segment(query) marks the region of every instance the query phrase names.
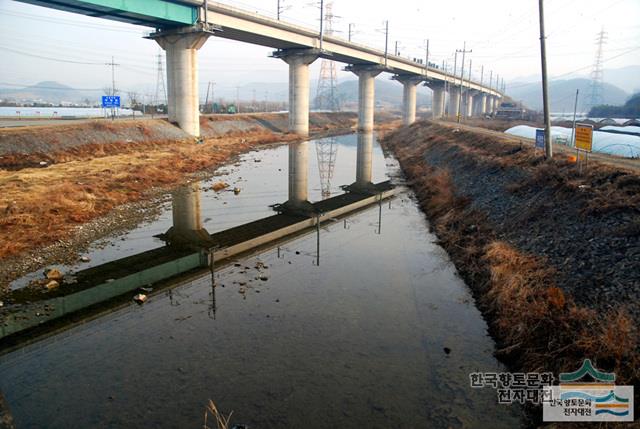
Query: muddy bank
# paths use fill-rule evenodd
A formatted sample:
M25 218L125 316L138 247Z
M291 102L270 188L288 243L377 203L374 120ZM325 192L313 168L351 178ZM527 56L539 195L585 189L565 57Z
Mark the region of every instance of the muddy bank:
M584 358L591 358L599 367L616 372L619 384L637 384L640 352L637 329L640 318L640 177L632 172L593 163L586 174L579 175L574 165L560 158L547 163L528 146L493 138L486 134L428 123L420 123L389 134L382 143L396 155L436 233L470 287L500 347L497 354L515 370L560 372L576 369Z
M218 115L201 117L203 142L198 143L164 120L145 121L93 122L64 126L1 130L0 135L0 148L4 148L6 161L8 149L12 151L11 159L47 162L46 168L22 168L14 163L12 169L0 170L0 290L7 287L11 280L45 265L75 261L90 242L130 228L153 215L161 202L157 198L182 182L210 177L216 168L233 161L235 157L262 145L299 140L299 136L280 131L288 128L286 114ZM357 119L353 113L311 113L311 135L315 137L350 132ZM395 126L387 121L381 128Z

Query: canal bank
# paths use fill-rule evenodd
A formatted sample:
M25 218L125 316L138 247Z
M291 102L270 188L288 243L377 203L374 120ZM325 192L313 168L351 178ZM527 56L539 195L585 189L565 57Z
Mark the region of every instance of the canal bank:
M498 404L496 390L470 388L470 372L504 372L504 368L493 356L494 344L465 284L429 229L412 193L404 190L391 203L377 204L350 217L325 224L319 231L320 254L315 230L216 270L214 286L209 273L152 296L141 306L133 303L0 357L0 385L18 427L200 427L207 402L212 399L226 415L233 410L232 423L260 427L421 427L512 428L520 425L518 408ZM219 177L199 182L201 221L211 234L272 213L269 205L287 199L288 147L282 146L243 154L236 165L226 168L224 179L241 193L211 191ZM310 141L308 184L310 202L343 192L339 186L352 184L357 179L358 137L351 135ZM175 224L169 203L157 219L88 253L92 263L158 246L157 236ZM371 155L371 181L378 182L388 179L403 187L396 161L385 157L374 140ZM333 174L327 183L321 155L334 144Z
M640 178L633 171L593 162L585 174L579 174L575 165L560 157L546 163L532 147L463 128L424 122L389 133L382 145L397 157L435 232L470 287L499 345L497 355L515 371L550 371L556 374L577 368L588 357L600 368L616 373L619 384L637 385L640 357L637 326L639 321L640 273L638 269L640 258Z

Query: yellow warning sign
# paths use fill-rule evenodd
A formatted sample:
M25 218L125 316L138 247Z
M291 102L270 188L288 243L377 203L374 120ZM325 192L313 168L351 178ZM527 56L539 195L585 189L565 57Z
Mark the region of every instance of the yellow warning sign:
M579 149L590 152L592 151L592 146L593 126L585 124L576 124L575 135L575 145L577 149Z

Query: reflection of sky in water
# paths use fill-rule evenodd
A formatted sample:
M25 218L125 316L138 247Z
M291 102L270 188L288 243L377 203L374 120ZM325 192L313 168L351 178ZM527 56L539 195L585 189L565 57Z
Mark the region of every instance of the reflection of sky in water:
M469 372L503 370L492 356L493 344L486 334L486 326L445 252L436 245L421 212L406 193L390 203L372 207L321 229L320 267L316 265L316 232L282 243L279 254L275 248L241 260L242 267L228 266L217 271L214 291L209 274L151 298L144 306L131 305L0 358L0 386L20 427L201 427L205 404L212 398L223 411L234 410L232 421L258 428L279 427L422 427L509 428L519 425L508 407L497 405L495 390L469 388ZM217 200L212 192L203 193L203 218L211 216L212 231L223 227L215 222L240 223L270 214L265 205L286 198L286 147L245 155L245 163L225 180L243 188L242 194L223 193ZM355 145L340 145L334 186L354 181ZM384 178L384 160L376 147L374 182ZM320 195L319 179L310 174L311 200ZM257 261L265 262L267 281L258 280ZM160 233L170 220L170 213L153 224ZM378 235L379 209L383 222ZM449 356L443 352L444 346L453 350ZM310 156L311 172L316 167Z

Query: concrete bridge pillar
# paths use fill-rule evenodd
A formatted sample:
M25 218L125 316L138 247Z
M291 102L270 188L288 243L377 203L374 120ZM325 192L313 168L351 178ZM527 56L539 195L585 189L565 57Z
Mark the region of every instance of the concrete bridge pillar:
M477 106L476 115L480 117L484 117L486 113L487 95L486 93L481 93L476 97L477 99Z
M444 83L438 82L430 82L424 85L428 86L432 91L432 116L434 119L443 118L445 111L445 102L446 96L445 87Z
M356 180L355 185L356 187L365 188L372 183L372 170L373 148L373 132L360 132L357 136L357 149L356 172Z
M403 125L410 125L415 122L416 114L417 85L424 79L418 76L408 76L398 75L393 78L403 84Z
M488 95L487 94L487 98L486 113L489 115L493 115L494 111L494 104L495 100L494 96Z
M272 55L275 57L280 58L289 65L289 131L304 136L308 136L309 132L309 99L310 95L309 82L309 65L318 58L318 51L313 49L293 49L277 51Z
M450 87L449 100L449 111L448 116L450 117L457 118L461 108L460 104L462 104L460 101L460 93L461 89L459 86L455 86L451 85Z
M212 33L195 26L182 28L162 30L152 34L148 37L154 40L166 51L167 84L168 96L168 116L170 122L177 123L180 128L191 135L199 137L200 133L199 118L200 114L199 109L198 75L197 52Z
M287 204L297 207L301 206L308 202L308 166L309 142L289 143L288 198Z
M469 118L473 116L473 111L474 95L474 91L469 89L464 93L463 97L464 103L464 108L463 112L465 117Z
M374 81L376 76L383 70L379 66L357 65L351 65L344 70L351 71L357 75L359 79L359 105L358 130L363 131L372 131L374 126L375 91Z

